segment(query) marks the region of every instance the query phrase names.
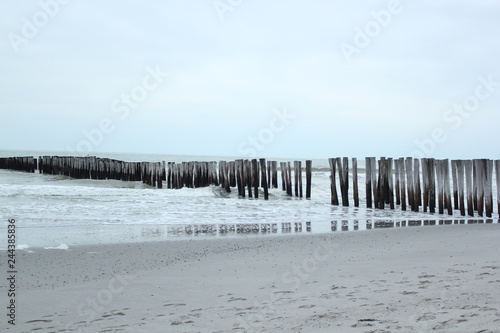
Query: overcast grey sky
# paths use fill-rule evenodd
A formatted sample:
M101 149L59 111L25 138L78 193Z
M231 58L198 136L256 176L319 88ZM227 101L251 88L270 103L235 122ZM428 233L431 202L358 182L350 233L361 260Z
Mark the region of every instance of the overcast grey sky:
M1 34L0 149L35 149L73 151L82 153L125 152L274 157L399 156L467 158L481 157L498 158L500 90L500 2L496 0L459 1L374 1L280 0L114 1L42 0L38 1L2 1L0 5Z

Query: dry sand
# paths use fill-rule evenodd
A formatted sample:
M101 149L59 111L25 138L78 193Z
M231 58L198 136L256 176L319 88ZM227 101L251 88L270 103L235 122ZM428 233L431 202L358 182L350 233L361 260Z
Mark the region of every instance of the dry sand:
M67 250L30 249L33 253L18 251L18 302L16 325L14 329L3 318L0 327L16 332L430 332L500 332L500 225L496 224L412 227L314 235L205 240L71 247ZM7 303L3 286L2 305Z

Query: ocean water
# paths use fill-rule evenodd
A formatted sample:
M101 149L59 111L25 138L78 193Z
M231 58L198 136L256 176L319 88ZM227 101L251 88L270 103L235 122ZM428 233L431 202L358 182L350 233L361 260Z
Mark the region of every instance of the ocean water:
M313 232L341 232L348 230L364 230L388 222L398 226L408 225L407 221L437 221L432 224L461 222L488 222L497 223L497 219L490 220L463 218L455 211L453 216L403 211L398 207L394 210L367 209L365 199L364 158L358 158L360 208L353 207L352 190L352 174L350 174L350 207L330 206L330 185L328 160L313 160L312 189L312 200L289 197L281 189L281 178L278 174L280 189L270 189L270 199L265 201L262 194L258 199L238 198L236 188L229 194L218 187L173 190L152 188L140 182L128 182L112 180L76 180L68 177L0 170L0 218L5 222L0 225L0 236L6 239L7 219L16 219L18 247L22 249L33 247L48 247L64 249L68 246L105 243L194 239L204 237L246 237ZM164 161L168 162L233 160L237 157L117 154L96 154L95 155L127 161ZM26 152L0 151L0 156L23 156L66 155L65 153L36 151ZM267 160L285 161L302 160L305 168L305 159L291 158ZM0 242L0 249L5 249L6 242ZM332 221L337 224L337 228L332 231ZM310 222L310 229L306 228L306 222ZM303 180L305 196L305 174Z

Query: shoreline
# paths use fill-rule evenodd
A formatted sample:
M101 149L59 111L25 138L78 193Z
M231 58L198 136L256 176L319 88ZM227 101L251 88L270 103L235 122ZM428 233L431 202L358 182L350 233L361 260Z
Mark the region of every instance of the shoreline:
M361 233L308 234L278 237L196 240L185 240L173 242L73 246L66 250L18 251L19 293L17 300L19 306L16 330L26 332L36 329L40 332L95 332L110 330L137 332L296 332L306 331L327 332L338 330L351 332L388 331L422 332L433 329L438 332L485 330L493 333L500 322L500 264L498 236L500 228L499 224L484 224L405 229L401 228L379 229Z

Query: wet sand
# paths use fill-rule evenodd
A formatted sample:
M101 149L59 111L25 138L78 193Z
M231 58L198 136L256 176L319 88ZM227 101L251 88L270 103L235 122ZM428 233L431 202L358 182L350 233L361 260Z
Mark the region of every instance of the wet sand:
M0 328L15 332L317 332L500 332L500 224L482 224L478 225L452 225L383 229L342 233L293 235L277 237L195 240L71 247L67 250L31 248L27 251L17 251L18 266L17 325L11 328L4 316ZM2 290L2 304L7 304L6 293Z

